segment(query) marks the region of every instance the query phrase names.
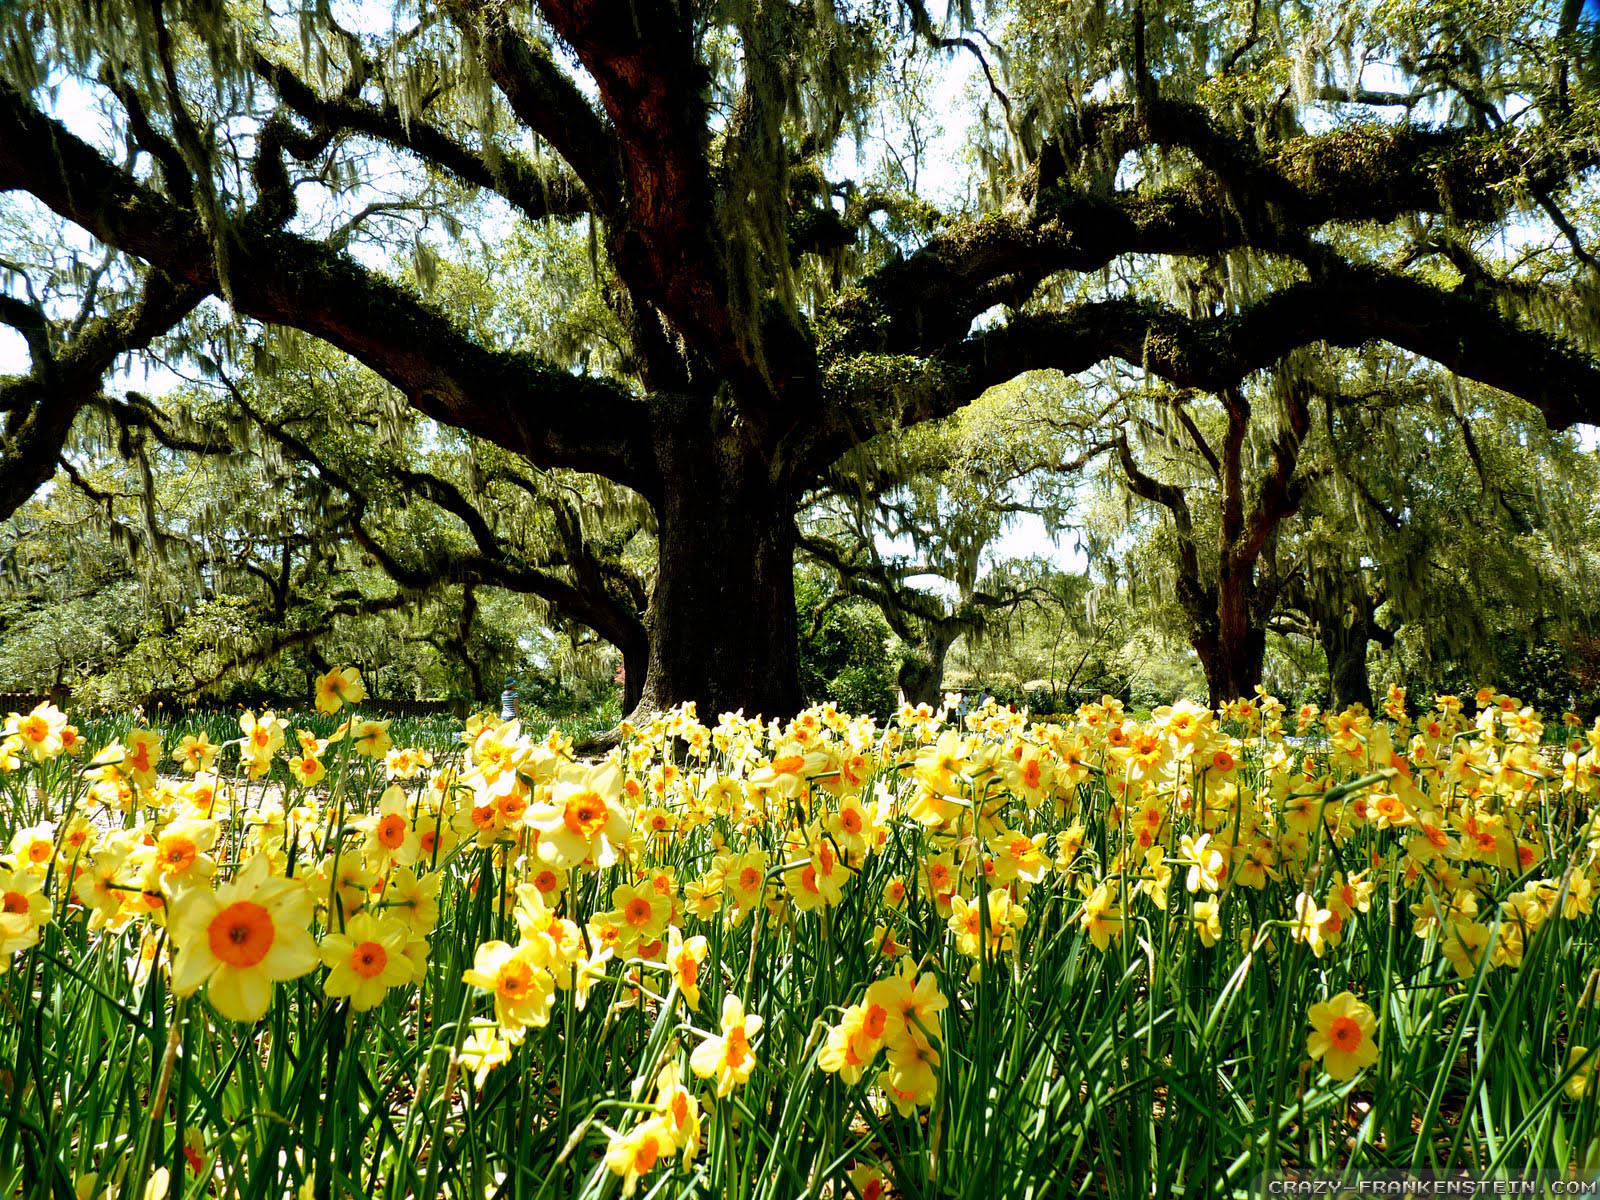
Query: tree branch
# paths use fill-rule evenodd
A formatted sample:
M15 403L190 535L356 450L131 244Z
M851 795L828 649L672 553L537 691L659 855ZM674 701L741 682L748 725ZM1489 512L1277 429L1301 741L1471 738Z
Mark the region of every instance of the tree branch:
M1447 291L1408 277L1372 269L1348 267L1322 279L1292 284L1236 314L1190 320L1172 309L1126 298L1087 302L1060 312L1023 315L972 336L937 358L861 356L834 364L824 377L824 405L809 451L819 463L829 462L877 429L948 416L994 386L1029 371L1053 369L1071 376L1114 357L1177 386L1221 394L1300 347L1319 342L1350 348L1381 339L1466 377L1522 398L1540 411L1552 430L1583 422L1600 423L1600 365L1556 336L1517 325L1488 300L1463 291Z
M541 171L515 152L502 149L481 153L464 146L438 127L419 116L406 117L391 100L379 105L354 97L324 98L288 68L257 52L253 57L252 68L271 85L283 101L300 116L327 131L361 133L408 152L465 182L500 194L533 221L551 217L569 219L590 211L594 204L578 179L558 171Z
M261 320L300 328L351 354L401 389L419 411L546 465L597 471L653 497L660 485L650 438L649 408L613 382L562 371L523 353L491 351L404 289L322 244L246 221L230 224L230 300L237 311ZM196 217L116 167L5 83L0 85L0 190L24 189L107 244L152 263L173 277L212 294L222 291L210 242Z
M137 300L121 312L87 322L70 341L41 357L35 356L30 375L0 383L0 410L6 413L3 442L0 446L0 519L9 517L53 475L77 413L100 394L105 375L121 355L142 349L182 320L204 296L202 290L153 271L145 276Z
M548 49L522 36L512 25L504 7L470 0L444 0L442 6L482 59L483 66L520 121L551 145L570 165L605 215L612 218L620 211L623 173L621 154L614 135L571 79L556 66Z
M1532 134L1360 126L1280 142L1266 153L1217 123L1199 105L1156 99L1145 122L1130 103L1090 105L1072 132L1045 155L1030 182L1032 213L998 213L958 224L840 298L824 321L821 342L825 358L864 352L899 353L931 350L965 336L975 316L997 303L1019 304L1045 277L1063 270L1092 272L1127 254L1206 255L1240 247L1293 256L1307 252L1310 233L1329 223L1385 223L1413 213L1438 213L1467 225L1500 219L1515 201L1514 181L1536 188L1555 186L1600 162L1600 142L1579 125ZM1126 192L1110 198L1068 188L1059 179L1068 162L1094 153L1114 162L1142 146L1190 150L1208 172L1155 190Z

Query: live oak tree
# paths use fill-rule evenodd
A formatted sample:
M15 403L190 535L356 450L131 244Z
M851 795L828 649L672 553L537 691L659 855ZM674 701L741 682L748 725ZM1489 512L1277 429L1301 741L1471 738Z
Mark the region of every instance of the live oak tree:
M1313 347L1383 341L1532 404L1555 429L1600 417L1586 204L1600 141L1579 4L1405 2L1378 7L1230 2L1177 6L1029 0L987 11L981 32L966 4L941 21L921 3L626 0L394 4L388 18L347 29L328 2L229 5L213 0L44 0L0 14L0 191L26 194L7 213L55 213L116 259L120 301L90 297L116 357L170 328L198 301L326 342L388 380L415 410L543 468L588 472L635 492L653 512L659 553L644 622L649 658L638 703L784 712L798 703L792 569L797 501L845 453L882 431L947 415L1026 370L1082 371L1119 359L1164 387L1230 397ZM427 180L429 205L461 221L578 222L588 229L623 342L553 357L481 336L414 286L437 252L428 240L385 245L396 170ZM945 66L981 57L967 197L930 214L927 172L854 171L845 148L905 95L906 63ZM40 332L64 316L13 291L0 317L28 336L35 382L6 390L9 497L47 477L105 346L73 350L92 327ZM1483 266L1495 233L1553 229L1563 261L1531 287L1524 272ZM1205 263L1225 285L1178 302L1149 281Z
M1272 405L1270 392L1245 388L1219 396L1150 388L1117 394L1111 403L1094 403L1064 387L1034 390L1026 407L1037 424L1077 429L1078 443L1113 447L1096 460L1102 486L1125 489L1130 503L1120 526L1122 542L1135 542L1155 598L1165 598L1204 670L1213 702L1248 694L1262 679L1271 634L1308 639L1326 660L1330 703L1372 705L1368 647L1406 641L1415 679L1438 678L1438 667L1452 662L1480 675L1489 671L1493 638L1518 625L1548 618L1579 630L1595 611L1592 562L1598 465L1571 434L1554 433L1517 403L1376 346L1360 354L1338 352L1270 382L1295 391ZM1097 557L1116 558L1115 538Z
M1154 511L1171 546L1156 582L1164 579L1182 617L1185 634L1201 664L1212 704L1250 693L1262 678L1269 622L1277 611L1288 572L1279 549L1286 523L1300 508L1309 487L1328 468L1305 453L1315 414L1340 400L1318 393L1336 382L1325 373L1304 364L1277 370L1260 386L1231 386L1214 395L1194 389L1103 379L1094 391L1111 396L1103 402L1092 393L1062 406L1059 417L1043 419L1077 430L1083 454L1131 496L1127 526L1137 530L1140 513Z
M1282 591L1276 628L1306 633L1320 644L1328 665L1331 702L1340 707L1355 702L1372 706L1368 644L1379 644L1399 661L1390 676L1451 690L1484 678L1513 688L1496 651L1509 641L1530 645L1533 631L1554 626L1570 638L1593 637L1600 604L1595 565L1600 562L1600 461L1570 434L1552 432L1513 401L1430 370L1400 375L1332 414L1330 470L1311 490L1283 542L1289 577Z
M841 596L851 595L876 605L902 644L898 689L911 703L939 704L947 654L959 638L974 637L1044 594L1029 564L997 560L996 544L1009 525L1023 513L1059 522L1062 515L1034 486L1040 474L1061 464L1035 438L1018 445L1005 436L1003 425L970 408L948 420L882 436L839 461L809 497L798 537L802 553L834 575ZM1006 396L990 394L984 408L1004 405Z
M323 346L290 349L281 335L230 347L227 326L206 330L201 322L189 354L211 368L153 404L142 396L98 398L77 423L54 488L18 510L4 528L0 668L16 684L70 683L80 701L186 695L227 687L285 656L325 670L327 654L380 669L386 694L409 694L414 683L481 699L497 693L507 670L520 664L529 615L567 638L544 643L539 656L563 655L591 674L618 651L643 675L643 570L654 551L636 503L591 477L557 478L531 470L520 458L415 417L378 377ZM80 628L79 611L99 612L104 628L91 637L48 637L55 626ZM258 370L237 375L230 361L256 361ZM507 623L515 599L521 619Z

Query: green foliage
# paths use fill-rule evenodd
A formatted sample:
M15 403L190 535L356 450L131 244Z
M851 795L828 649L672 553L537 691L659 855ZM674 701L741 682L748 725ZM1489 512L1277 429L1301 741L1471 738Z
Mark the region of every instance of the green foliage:
M1335 743L1320 725L1292 744L1259 723L1201 728L1191 757L1166 747L1155 777L1111 780L1105 710L1038 739L991 708L974 719L987 733L902 722L847 744L821 719L813 746L867 764L851 796L869 799L879 839L827 855L838 890L823 908L801 903L828 835L788 857L800 803L832 823L846 806L820 772L804 801L743 795L751 771L775 766L780 733L672 720L713 752L687 766L660 727L623 747L637 795L616 797L619 820L693 811L672 837L637 836L623 862L568 864L537 911L529 898L540 868L521 824L477 830L473 772L456 723L395 721L389 732L461 781L459 797L334 746L322 787L293 784L280 754L266 783L243 780L233 750L219 759L228 801L197 820L186 780L138 795L139 825L118 826L115 796L85 771L101 739L138 727L132 713L95 722L89 755L25 763L0 775L0 844L43 845L37 871L5 869L25 912L7 914L0 1037L8 1104L0 1120L0 1189L31 1200L87 1193L122 1200L213 1192L402 1200L505 1194L614 1200L621 1186L605 1159L620 1137L657 1115L655 1089L669 1064L699 1107L680 1135L697 1153L662 1153L642 1165L645 1195L713 1195L758 1200L850 1192L846 1171L869 1165L905 1200L985 1200L1059 1191L1094 1197L1247 1196L1264 1170L1590 1170L1600 1149L1594 1070L1575 1047L1597 1046L1590 855L1594 795L1565 790L1551 770L1474 837L1446 761L1418 765L1409 786L1446 812L1438 861L1407 870L1409 831L1362 819L1389 783L1369 758L1410 730L1379 722ZM321 948L234 986L204 958L228 892L258 856L283 869L258 896L273 934ZM683 939L699 939L698 1000L651 954L589 955L643 875ZM907 1023L867 1040L860 1073L825 1069L828 1041L902 969L882 946L886 930L921 983ZM399 920L410 970L360 1008L333 983L360 920L386 940ZM693 1065L731 995L761 1021L741 1077L721 1094ZM129 888L122 871L205 828L216 874ZM1347 1062L1308 1039L1323 1004L1345 992L1360 1003L1359 1057ZM434 844L402 873L371 834L383 812ZM718 856L758 854L757 905L735 907ZM907 1112L884 1100L907 1044L927 1055ZM1013 755L1044 764L1042 803L1010 782ZM555 766L525 729L500 743L533 771ZM1135 811L1172 812L1134 867ZM495 989L495 955L525 945L525 974ZM1469 733L1450 743L1480 762L1506 746ZM584 994L536 973L593 966ZM247 988L261 993L258 1019L225 1018ZM1233 760L1224 784L1197 767L1220 748ZM296 719L295 728L327 737L343 714ZM1027 887L991 887L1002 867L1036 876ZM718 778L739 798L697 811ZM514 1003L533 975L550 1005ZM231 731L220 714L204 727L216 742ZM1161 748L1165 726L1137 731ZM929 894L936 864L948 889Z
M840 708L887 717L894 707L896 662L890 647L892 635L882 617L870 604L837 595L819 576L801 572L796 577L796 600L800 634L800 673L802 689L811 701L834 700Z

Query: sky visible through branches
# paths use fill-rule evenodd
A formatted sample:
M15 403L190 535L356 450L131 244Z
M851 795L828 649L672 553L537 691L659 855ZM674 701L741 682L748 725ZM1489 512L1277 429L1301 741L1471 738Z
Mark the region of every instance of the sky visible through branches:
M927 71L938 71L927 92L930 110L926 125L918 128L922 151L913 165L904 149L912 140L905 124L891 125L888 117L855 148L858 168L867 167L875 153L900 160L916 173L915 190L944 212L960 212L972 203L963 190L972 184L968 138L978 106L987 95L977 59L958 47ZM1059 570L1082 573L1090 563L1069 529L1050 530L1041 516L1027 512L1014 514L985 555L987 564L1020 559L1040 559ZM63 79L52 114L79 135L103 145L110 129L91 95L74 80ZM114 386L160 396L181 385L183 380L165 365L144 354L126 360L113 378ZM332 5L341 23L357 32L379 34L391 32L392 7L367 0ZM26 371L28 359L22 335L7 326L0 326L0 376ZM494 196L486 196L478 236L489 242L513 220L509 209ZM1361 82L1375 90L1401 90L1401 75L1370 63ZM100 252L88 236L75 227L62 225L62 236L87 256ZM1331 115L1309 107L1302 115L1310 133L1323 132L1335 124ZM1575 430L1583 449L1600 451L1600 426L1578 425ZM1524 229L1533 237L1531 225L1513 223L1503 232L1504 251L1514 250ZM389 267L371 246L351 245L350 251L371 266ZM581 87L593 94L592 84L580 66L570 58L565 64ZM879 549L885 554L912 554L915 547L883 541ZM911 581L943 592L949 582L933 576ZM1392 120L1393 114L1379 108L1367 116ZM409 165L392 155L395 172L409 170ZM439 229L426 231L446 250ZM19 196L13 202L36 208L30 198ZM314 199L306 207L315 222L317 207ZM982 325L992 314L982 314L974 324Z

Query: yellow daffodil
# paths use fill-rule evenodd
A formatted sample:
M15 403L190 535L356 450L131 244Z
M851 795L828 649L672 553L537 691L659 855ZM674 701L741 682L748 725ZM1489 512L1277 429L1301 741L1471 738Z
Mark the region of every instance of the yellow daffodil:
M347 922L343 933L331 933L324 936L320 946L321 961L330 969L323 988L329 996L348 996L353 1009L360 1011L375 1007L383 1001L389 990L410 981L412 972L405 956L407 930L403 924L392 918L379 918L367 913L359 913Z
M358 670L353 667L331 669L316 679L314 687L314 705L317 713L332 714L345 704L357 704L366 698L366 692Z
M269 1009L275 984L310 972L320 960L309 929L313 902L301 880L270 876L267 858L258 855L249 860L233 879L215 890L204 884L185 889L173 900L169 927L175 951L172 984L173 993L187 997L204 986L211 1005L224 1017L241 1023L258 1021Z
M723 1097L729 1095L735 1087L747 1081L756 1061L751 1041L761 1028L763 1021L759 1015L747 1014L740 999L731 993L724 998L720 1024L721 1036L707 1036L693 1051L690 1062L691 1069L699 1078L716 1078L716 1095Z
M1377 1061L1378 1047L1376 1042L1377 1022L1372 1010L1346 990L1323 1002L1311 1005L1307 1016L1313 1030L1307 1041L1307 1055L1321 1061L1323 1068L1332 1079L1339 1081L1347 1080Z

